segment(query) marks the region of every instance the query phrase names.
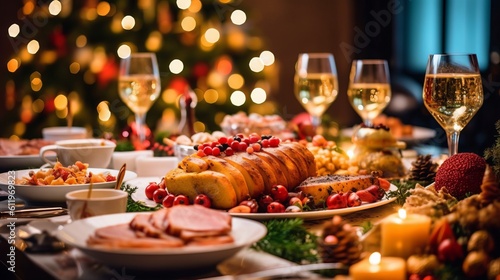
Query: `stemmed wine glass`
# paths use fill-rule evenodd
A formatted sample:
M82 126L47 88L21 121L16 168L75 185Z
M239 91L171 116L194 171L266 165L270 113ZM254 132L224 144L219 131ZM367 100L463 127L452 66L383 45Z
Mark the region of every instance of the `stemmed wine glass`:
M423 100L427 109L446 132L450 157L458 152L459 136L462 129L466 126L482 105L483 101L483 93L482 82L479 70L477 59L475 54L434 54L429 56L423 88Z
M348 89L348 98L352 106L361 118L366 126L371 126L373 121L387 106L391 99L390 75L387 60L381 60L367 59L365 60L355 60L352 62Z
M335 61L333 55L329 53L301 53L298 57L294 79L294 92L296 97L303 107L307 110L311 117L311 122L316 131L321 124L321 117L330 105L336 99L338 92L338 81Z
M132 53L129 57L122 59L120 64L118 84L119 94L121 98L125 103L135 114L136 127L140 142L143 143L146 137L144 129L146 113L159 96L160 90L160 82L158 65L155 53Z

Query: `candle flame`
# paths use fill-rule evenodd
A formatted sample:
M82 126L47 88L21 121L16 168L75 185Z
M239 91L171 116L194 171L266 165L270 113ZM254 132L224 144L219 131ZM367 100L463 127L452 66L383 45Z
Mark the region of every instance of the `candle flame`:
M399 217L402 219L406 219L407 215L406 211L403 209L399 209L398 212Z
M371 254L369 258L369 263L372 265L379 265L381 261L381 254L379 252L375 252Z

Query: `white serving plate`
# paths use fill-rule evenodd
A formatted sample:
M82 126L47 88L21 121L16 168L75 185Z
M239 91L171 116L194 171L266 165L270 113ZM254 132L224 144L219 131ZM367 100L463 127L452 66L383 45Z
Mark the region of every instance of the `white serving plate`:
M42 159L38 154L36 155L18 155L0 156L0 170L14 170L32 168L37 168L41 166L46 163ZM55 152L53 155L48 155L47 158L51 160L56 160Z
M61 185L48 185L44 186L34 185L28 185L12 184L13 179L17 180L23 177L28 177L29 172L32 171L36 172L41 169L24 169L26 170L11 171L0 174L0 188L5 191L9 191L9 187L15 191L14 197L33 202L45 202L62 203L66 202L65 196L68 192L76 190L87 189L89 188L89 184ZM91 172L95 174L104 173L108 173L116 177L119 171L120 170L97 168L88 168L86 172ZM116 181L110 181L112 182L94 183L93 188L97 189L114 188L116 184ZM126 171L124 178L124 182L137 177L137 173L130 171Z
M213 266L234 255L241 250L250 246L264 237L267 233L266 227L261 223L250 220L237 218L232 217L232 235L234 239L233 243L227 244L200 246L194 246L175 248L168 248L151 250L143 249L111 249L88 247L86 241L94 233L96 229L107 226L121 224L130 222L137 213L124 213L122 214L116 214L99 216L75 221L65 226L60 230L56 234L59 239L69 245L77 248L87 255L101 263L109 265L113 267L137 269L140 270L176 270L207 267Z
M396 197L388 199L384 198L382 200L372 203L364 203L360 206L329 210L323 210L299 212L275 213L229 213L234 217L246 218L256 220L282 219L283 218L301 218L307 220L323 219L332 217L335 215L343 215L357 212L385 205L394 201ZM150 182L155 182L159 183L161 178L159 177L145 177L141 178L138 178L128 181L127 184L133 187L137 187L137 189L131 196L133 200L141 202L146 206L153 208L158 204L153 201L148 199L145 194L145 189ZM394 191L398 189L395 185L391 184L389 191Z
M410 136L406 136L396 137L396 140L400 141L409 142L421 142L432 138L436 136L436 131L432 129L426 128L425 127L413 126L413 134ZM341 130L341 134L346 137L351 137L355 128L346 128Z

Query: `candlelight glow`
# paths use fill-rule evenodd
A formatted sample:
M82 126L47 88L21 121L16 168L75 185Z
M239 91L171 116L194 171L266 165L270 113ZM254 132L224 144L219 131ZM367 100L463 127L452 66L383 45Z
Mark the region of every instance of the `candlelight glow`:
M406 219L407 214L405 210L403 209L399 209L398 212L399 217L402 219Z
M381 254L379 252L375 252L371 254L369 258L369 263L372 265L379 265L381 261Z

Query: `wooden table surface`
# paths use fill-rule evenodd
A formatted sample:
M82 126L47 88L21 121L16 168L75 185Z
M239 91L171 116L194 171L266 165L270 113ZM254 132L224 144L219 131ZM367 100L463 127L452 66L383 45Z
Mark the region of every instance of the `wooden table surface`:
M221 263L216 267L205 269L196 269L187 271L153 273L141 271L131 271L124 268L120 271L95 262L76 249L72 249L56 254L38 254L28 253L18 250L16 252L16 275L7 270L7 254L10 246L7 242L9 232L6 226L6 220L0 220L0 243L1 279L156 279L160 278L177 279L198 279L228 275L237 275L281 267L296 265L284 259L262 252L257 252L251 249L243 250L231 258ZM349 214L343 215L344 219L354 226L360 226L369 221L375 224L388 215L397 211L397 206L394 202L382 206ZM321 231L322 224L329 219L305 221L306 228L317 234ZM65 216L59 216L57 221L64 221ZM22 221L18 221L21 227Z

